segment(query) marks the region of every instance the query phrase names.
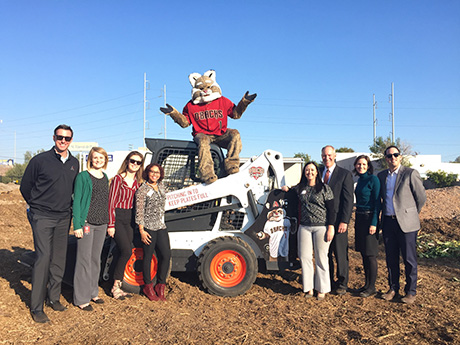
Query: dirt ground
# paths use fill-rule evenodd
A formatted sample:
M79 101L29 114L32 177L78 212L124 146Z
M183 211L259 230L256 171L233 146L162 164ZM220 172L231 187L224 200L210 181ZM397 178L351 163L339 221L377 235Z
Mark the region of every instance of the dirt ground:
M45 311L52 321L47 324L35 324L29 315L30 285L30 270L16 262L23 251L33 248L32 234L25 215L25 205L15 185L0 185L0 343L11 344L37 343L43 344L289 344L433 344L460 343L460 262L450 259L420 259L417 302L412 305L384 301L376 296L365 299L348 294L341 296L328 295L324 301L306 300L300 292L299 269L291 274L259 274L253 287L243 296L228 298L214 296L201 291L195 274L174 273L168 280L167 302L151 302L140 294L123 301L116 301L108 296L110 285L101 286L100 295L107 303L94 306L95 312L84 312L72 305L72 288L63 286L61 302L69 307L67 311L60 313L45 307ZM460 240L460 186L427 191L428 201L421 215L423 222L421 234L430 234L443 241ZM360 255L353 250L353 230L350 234L350 287L355 288L362 286L363 276ZM381 251L377 287L382 292L387 291L385 257Z

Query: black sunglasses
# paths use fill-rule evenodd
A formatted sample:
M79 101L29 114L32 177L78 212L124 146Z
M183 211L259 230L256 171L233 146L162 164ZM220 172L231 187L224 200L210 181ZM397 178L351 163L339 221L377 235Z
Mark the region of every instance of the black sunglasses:
M134 159L130 159L129 162L133 164L138 165L140 166L142 163L142 161L139 161Z
M393 157L397 158L398 157L400 156L400 153L392 153L394 154L389 154L385 155L386 158L391 159Z
M66 142L70 142L72 139L73 138L69 136L55 135L55 137L57 141L62 141L60 140L65 139Z

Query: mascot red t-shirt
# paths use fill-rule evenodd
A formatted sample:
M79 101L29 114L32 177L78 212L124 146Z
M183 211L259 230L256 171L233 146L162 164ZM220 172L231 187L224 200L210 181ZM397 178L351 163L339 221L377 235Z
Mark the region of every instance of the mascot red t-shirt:
M223 134L227 131L227 122L228 116L233 117L233 109L235 108L235 104L226 97L221 96L221 97L209 103L201 104L194 104L190 100L183 109L183 114L193 127L192 135L194 136L198 133L203 133L209 135L217 135L219 136Z

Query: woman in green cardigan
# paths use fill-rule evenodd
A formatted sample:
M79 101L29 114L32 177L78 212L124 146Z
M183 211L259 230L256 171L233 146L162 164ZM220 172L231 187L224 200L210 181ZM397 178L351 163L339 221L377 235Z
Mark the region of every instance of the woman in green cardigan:
M74 304L84 311L92 311L91 301L97 304L101 304L105 302L98 296L99 288L98 284L100 271L100 259L104 241L107 233L107 227L109 220L108 202L109 196L109 181L106 174L102 171L107 168L108 160L107 152L103 148L97 147L93 147L88 155L87 166L87 170L78 174L75 180L73 210L74 234L77 239L77 252L74 279Z

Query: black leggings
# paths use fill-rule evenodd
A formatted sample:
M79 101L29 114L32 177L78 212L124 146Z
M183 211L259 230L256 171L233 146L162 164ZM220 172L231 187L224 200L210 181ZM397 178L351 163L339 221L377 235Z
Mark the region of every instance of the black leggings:
M143 275L144 283L148 284L152 283L151 270L151 259L155 251L158 261L157 283L162 284L166 284L166 280L169 268L171 256L171 253L169 237L167 229L165 229L154 231L147 229L145 229L151 237L151 242L149 245L143 244L144 255L143 264Z
M361 253L362 257L365 276L365 283L364 288L367 290L375 290L375 285L377 276L378 266L377 261L377 257L372 255L368 256L363 253Z
M114 238L120 253L114 272L114 280L122 280L124 275L125 267L128 261L132 254L134 231L135 226L132 209L116 209L115 233Z

